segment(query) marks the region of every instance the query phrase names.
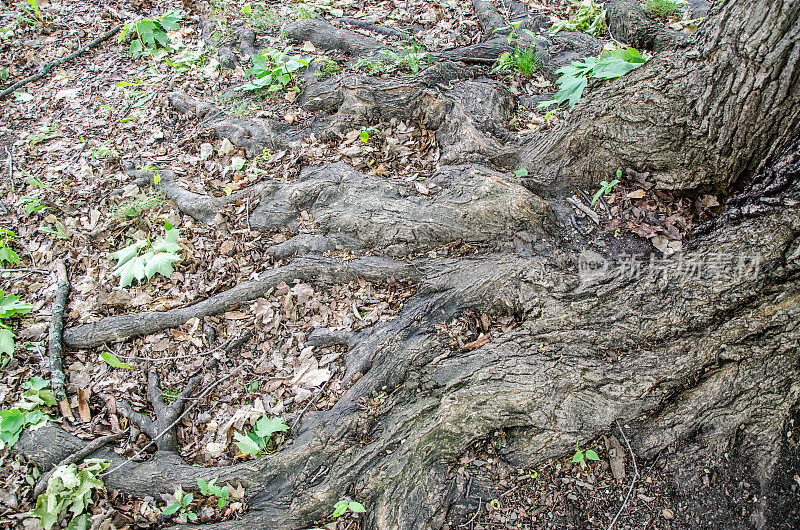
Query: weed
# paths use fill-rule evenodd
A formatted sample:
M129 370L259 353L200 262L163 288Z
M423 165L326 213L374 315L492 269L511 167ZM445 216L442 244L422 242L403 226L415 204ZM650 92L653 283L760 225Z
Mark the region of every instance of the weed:
M194 497L192 493L184 493L181 487L179 485L175 490L174 497L175 495L176 502L165 507L162 511L162 515L169 516L177 513L179 521L183 523L190 521L194 522L197 521L198 517L189 507L192 502Z
M168 278L174 271L172 264L181 260L177 253L180 249L177 240L179 236L178 229L174 229L170 223L165 222L165 236L156 240L151 244L148 240L138 240L131 245L111 254L114 259L118 260L111 275L120 277L120 287L126 287L131 285L134 278L140 283L146 276L148 280L158 273Z
M347 512L356 513L365 513L366 511L365 507L361 503L354 501L345 500L341 500L334 504L334 510L330 517L335 519L343 515Z
M503 70L516 71L528 76L532 75L539 67L539 63L535 48L535 35L530 30L526 29L519 30L520 23L513 23L508 26L494 31L501 31L511 29L507 37L508 44L512 47L512 51L503 52L498 59L493 69L494 72ZM522 43L518 30L520 31L530 39L530 43Z
M572 18L567 21L561 21L554 24L549 31L552 36L562 30L573 31L580 31L596 37L599 37L605 34L607 30L605 21L606 17L606 10L592 0L584 0L579 3L577 12ZM670 1L668 0L659 0L662 1Z
M38 192L34 194L22 196L15 205L24 207L26 215L30 215L38 211L46 209L47 207L41 204L41 197Z
M218 508L224 508L227 504L230 494L228 486L219 487L215 485L216 479L213 479L208 482L198 477L197 482L201 492L204 495L217 497L218 501Z
M525 167L521 167L519 168L513 172L516 177L519 178L523 178L527 176L528 176L529 172L528 171Z
M601 187L594 195L591 202L592 206L603 196L609 193L615 185L619 183L622 176L622 171L618 169L616 172L616 178L610 182L605 181L601 181Z
M599 461L600 459L596 452L591 449L581 450L577 441L576 442L576 451L572 458L571 462L580 464L582 469L586 467L586 460Z
M295 82L294 72L309 65L310 58L297 55L290 55L286 52L271 47L263 50L253 57L253 66L247 71L247 75L256 75L256 80L235 88L240 91L253 91L266 89L268 93L272 93L284 90Z
M667 18L678 14L686 4L686 0L647 0L645 7L645 11L658 18Z
M385 56L385 60L375 57L367 58L363 58L356 63L355 69L363 69L370 75L378 75L400 71L410 74L417 74L422 68L423 64L428 65L432 64L432 59L429 54L419 42L415 40L405 41L398 51L386 50L381 50L381 53Z
M579 61L574 61L570 65L560 68L555 72L561 74L556 82L561 88L554 94L554 99L540 103L538 107L547 107L553 105L560 105L567 101L572 108L579 101L588 83L588 78L610 79L619 77L640 66L647 61L632 46L603 52L599 58L590 57Z
M23 12L19 18L19 22L26 25L33 26L44 26L46 22L46 19L50 17L43 14L38 5L37 0L27 0L27 5L23 4L19 4Z
M160 192L151 192L141 196L127 200L111 209L115 219L120 220L126 218L137 218L141 217L142 213L151 208L163 205L165 201L163 194Z
M11 265L17 265L21 263L19 256L10 246L10 240L17 237L16 233L10 230L0 229L0 265L10 264Z
M241 11L246 17L248 25L256 32L264 32L267 30L280 26L280 18L277 12L269 7L266 2L255 2L251 4L249 3L241 7Z
M56 220L54 224L55 228L53 228L46 226L41 226L37 229L40 231L51 235L58 239L64 240L69 238L69 233L65 227L60 221Z
M40 519L41 526L46 530L52 528L59 520L64 513L71 512L68 528L89 528L91 524L88 513L84 513L92 501L93 490L105 491L105 486L98 475L111 464L107 461L98 459L87 459L79 466L74 464L61 465L56 468L48 480L46 490L38 497L35 508L31 511L31 515Z
M134 59L143 54L147 54L157 60L161 59L168 53L170 44L167 32L180 29L183 13L179 10L173 10L155 19L142 18L128 23L124 26L118 37L118 42L122 42L130 35L134 35L129 47L129 52Z
M44 425L50 418L40 408L53 406L57 403L50 387L50 381L36 376L23 384L24 392L21 399L12 408L0 410L0 450L15 445L25 427L29 427L34 430Z
M273 434L288 431L289 427L282 418L262 416L256 423L253 432L240 433L238 431L234 433L234 437L235 443L239 449L241 455L252 456L267 453L271 439Z
M339 73L342 71L342 67L337 62L327 58L322 57L320 58L315 58L314 63L318 65L318 69L315 73L315 76L319 78L323 78L331 76Z

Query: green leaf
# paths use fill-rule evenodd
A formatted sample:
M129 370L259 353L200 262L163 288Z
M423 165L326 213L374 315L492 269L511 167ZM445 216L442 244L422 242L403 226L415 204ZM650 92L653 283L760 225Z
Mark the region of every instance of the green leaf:
M586 458L590 460L597 461L601 460L595 451L591 449L587 449L585 453Z
M177 503L173 503L165 507L162 511L162 515L172 515L176 513L182 506L182 505Z
M8 263L12 265L16 265L22 263L17 253L9 247L5 246L0 246L0 264L4 263Z
M264 416L257 421L254 430L256 435L267 440L275 432L289 431L289 427L282 418L275 417L273 418L268 418Z
M368 131L364 130L360 132L360 140L364 143L368 143L370 136Z
M189 506L193 500L193 493L189 492L191 493L186 493L183 498L182 501L183 506Z
M13 355L14 349L14 334L9 328L5 327L0 327L0 354Z
M120 277L120 288L130 286L134 278L141 282L141 281L145 276L145 265L146 259L143 257L137 257L126 262L120 267L115 270L112 274Z
M198 487L200 488L201 493L206 494L208 494L209 490L209 488L208 484L205 480L201 478L197 478ZM214 482L212 479L212 483Z
M147 240L137 240L136 242L117 251L111 254L111 257L119 261L114 268L117 269L121 266L137 256L139 250L147 245Z
M366 511L365 507L360 503L355 501L351 501L348 506L353 513L365 513Z
M126 362L122 362L118 357L111 353L104 352L99 355L107 364L113 368L127 369L131 369L134 367L132 365Z
M155 254L149 253L142 257L146 259L145 274L148 279L152 278L156 274L160 274L168 278L174 271L172 263L182 260L177 254L165 252L160 252Z
M574 455L571 461L571 462L576 463L580 463L584 462L584 453L581 451L577 451Z
M514 175L518 178L520 178L528 176L529 172L528 171L525 167L520 167L520 168L514 171Z
M132 58L137 59L144 49L142 43L139 39L135 39L130 42L129 48L129 52Z
M344 514L348 508L348 502L343 500L339 500L334 506L334 511L331 516L333 518L337 518Z
M257 455L261 449L257 443L253 439L248 436L237 431L234 433L234 437L235 443L239 449L239 452L245 455Z
M16 315L29 313L33 306L30 304L24 302L20 302L20 297L14 295L4 296L3 290L0 288L0 319L5 319Z
M50 381L39 376L34 376L28 381L23 384L23 388L34 391L40 391L46 389L50 386Z

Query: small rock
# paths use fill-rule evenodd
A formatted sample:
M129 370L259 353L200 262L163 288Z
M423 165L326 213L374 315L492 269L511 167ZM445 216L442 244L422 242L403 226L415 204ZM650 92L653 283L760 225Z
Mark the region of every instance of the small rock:
M668 520L673 520L674 518L674 512L668 508L664 508L662 511L662 517L663 517Z
M224 155L228 155L234 151L234 147L228 138L224 138L221 143L219 150L220 154Z

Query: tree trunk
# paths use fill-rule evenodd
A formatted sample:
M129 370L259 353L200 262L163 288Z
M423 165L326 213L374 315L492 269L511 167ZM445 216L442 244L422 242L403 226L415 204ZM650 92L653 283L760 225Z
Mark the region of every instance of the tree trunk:
M266 230L291 224L295 213L306 209L318 222L318 235L268 250L275 255L313 255L335 245L391 257L418 256L448 241L507 242L506 250L469 258L361 261L351 267L305 256L226 297L171 312L115 317L65 331L65 345L76 348L153 332L252 298L286 274L324 283L349 275L418 280L422 285L397 318L351 337L311 336L309 340L335 340L349 344L347 378L353 384L331 410L304 415L288 446L268 457L227 468L195 468L182 463L176 454L160 450L150 462L126 464L127 472L107 475L108 487L138 495L158 492L177 483L192 488L197 477L240 480L247 489L249 510L242 520L217 524L217 528L300 528L326 516L335 502L348 493L368 507L366 527L386 529L438 528L461 520L471 504L453 464L471 445L501 429L509 440L504 456L515 466L530 466L568 452L575 443L607 434L617 420L625 425L634 450L643 461L662 456L684 476L695 466L749 466L763 491L750 523L767 527L781 502L769 490L786 448L784 426L800 401L800 227L799 142L790 135L800 125L800 2L726 1L714 10L692 41L665 49L626 77L591 88L564 126L519 144L506 127L514 97L496 83L477 79L470 67L444 61L401 82L350 75L324 82L309 76L301 98L307 108L330 115L314 132L332 135L390 118L414 119L436 132L442 155L434 181L443 191L437 198L398 193L397 185L358 172L340 163L304 171L295 183L280 183L205 202L181 189L169 174L160 184L181 210L206 223L227 203L248 196L262 201L252 215L253 224ZM564 190L610 179L617 167L651 172L658 186L684 192L750 190L731 202L724 219L679 255L650 262L631 262L575 237L564 215ZM465 353L451 348L436 328L471 308L494 316L515 315L523 324L499 340ZM270 144L288 146L309 131L284 131L265 121L210 118L207 125L253 153ZM84 443L52 425L20 440L23 451L42 464L57 462ZM287 35L357 52L345 30L305 26L287 27ZM551 52L550 71L575 53L568 42L540 37ZM213 108L176 94L171 100L177 110L213 117ZM376 415L361 409L359 399L385 387L390 396ZM519 164L530 170L524 187L496 170ZM491 49L493 20L490 3L478 1ZM121 462L110 450L97 455Z

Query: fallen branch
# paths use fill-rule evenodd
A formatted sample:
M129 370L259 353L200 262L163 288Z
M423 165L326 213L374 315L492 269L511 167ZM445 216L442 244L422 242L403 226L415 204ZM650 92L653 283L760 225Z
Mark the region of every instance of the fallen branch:
M96 38L77 50L63 57L43 64L39 72L21 80L0 92L0 99L4 98L26 84L46 76L53 67L58 66L75 58L90 49L109 39L121 30L123 25L119 24L101 36Z
M66 394L64 389L65 381L62 352L62 336L64 324L64 314L70 290L70 286L64 261L59 260L55 263L58 280L58 286L52 309L51 323L49 333L50 379L54 397L60 402L66 400ZM63 411L64 406L69 407L66 402L61 405Z
M122 438L127 433L125 431L118 433L104 436L91 441L84 447L66 458L47 472L42 475L37 482L34 488L33 495L34 499L38 497L44 490L50 477L57 467L75 463L75 465L96 451Z

